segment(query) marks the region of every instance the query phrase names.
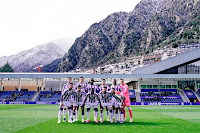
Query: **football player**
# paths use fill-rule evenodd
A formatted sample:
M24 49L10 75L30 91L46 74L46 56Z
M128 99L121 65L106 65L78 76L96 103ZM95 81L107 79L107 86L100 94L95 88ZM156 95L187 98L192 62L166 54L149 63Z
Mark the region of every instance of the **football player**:
M74 101L73 108L74 106L73 111L73 119L76 121L78 121L78 117L79 107L80 105L82 112L82 122L84 122L84 108L83 103L86 97L86 93L82 91L81 92L82 87L83 86L79 85L78 84L77 89L74 94Z

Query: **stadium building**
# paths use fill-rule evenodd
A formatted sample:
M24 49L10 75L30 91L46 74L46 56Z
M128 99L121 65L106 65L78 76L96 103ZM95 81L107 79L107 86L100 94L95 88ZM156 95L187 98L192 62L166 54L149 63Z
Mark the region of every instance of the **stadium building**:
M84 77L87 83L91 78L94 78L96 82L95 83L100 85L103 78L107 79L107 84L112 84L113 79L117 79L119 84L120 78L124 78L125 82L129 85L129 92L132 105L147 105L152 104L167 105L165 104L179 105L198 104L200 93L200 48L184 53L168 59L152 64L136 70L132 71L132 74L90 74L48 73L0 73L1 90L0 97L1 103L17 102L36 103L40 104L41 102L45 103L49 103L58 104L62 87L67 81L67 77L72 77L74 83L78 82L79 77ZM12 99L14 94L14 100Z

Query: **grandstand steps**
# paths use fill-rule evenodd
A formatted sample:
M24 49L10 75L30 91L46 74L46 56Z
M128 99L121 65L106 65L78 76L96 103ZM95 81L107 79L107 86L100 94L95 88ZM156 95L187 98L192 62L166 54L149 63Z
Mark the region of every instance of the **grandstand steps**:
M180 90L179 93L184 103L185 102L190 102L190 101L186 95L183 90Z
M33 97L31 101L35 101L40 93L40 91L36 93L35 94Z
M135 95L136 93L136 102L141 102L140 92L136 92Z
M200 99L199 95L195 92L194 93L198 100L200 100Z

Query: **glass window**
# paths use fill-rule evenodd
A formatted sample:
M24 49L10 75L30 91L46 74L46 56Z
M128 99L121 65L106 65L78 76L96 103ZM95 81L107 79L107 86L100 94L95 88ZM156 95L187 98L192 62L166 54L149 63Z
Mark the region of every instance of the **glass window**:
M141 85L141 89L146 89L146 85Z
M168 89L171 89L171 85L166 85L167 90Z
M153 88L156 89L158 88L158 85L153 85Z
M197 61L189 64L183 65L185 66L178 67L178 74L200 74L200 61Z
M172 88L177 88L177 85L172 85Z
M152 85L147 85L147 88L150 89L152 88Z
M161 90L162 89L165 89L165 85L160 85Z

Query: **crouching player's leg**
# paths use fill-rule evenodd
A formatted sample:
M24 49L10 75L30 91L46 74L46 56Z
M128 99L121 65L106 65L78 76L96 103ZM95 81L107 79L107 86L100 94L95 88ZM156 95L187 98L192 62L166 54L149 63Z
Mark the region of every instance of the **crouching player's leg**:
M66 122L66 107L64 107L63 112L63 122Z
M120 106L120 123L124 123L124 111L123 106Z
M98 119L97 121L98 115L98 104L97 103L93 106L94 112L94 122L99 123Z
M100 123L97 121L98 115L98 106L97 105L93 105L94 113L94 120L96 123ZM90 112L91 106L89 105L87 105L87 119L86 123L89 123L90 121Z
M113 117L113 121L115 121L115 113L116 111L114 106L112 106L113 113L112 111Z
M77 114L77 105L78 104L74 103L73 110L73 120L76 121L77 117L76 118Z
M66 108L65 103L60 103L60 109L58 115L58 122L56 123L60 123L61 121L62 111L63 113L63 122L66 122Z
M70 123L74 122L72 116L73 118L73 102L71 101L67 101L66 104L66 106L68 110L68 122ZM65 113L66 113L66 112L65 111Z
M87 118L86 123L89 123L90 121L90 111L91 107L89 103L87 105Z
M117 101L115 105L116 111L116 119L115 123L119 122L118 119L118 111L119 109L120 117L120 123L124 123L124 114L123 107L122 103L118 102Z
M68 106L68 122L71 123L73 122L73 118L72 117L73 111L72 106Z
M115 122L113 120L113 115L114 109L113 111L112 106L108 106L108 108L110 112L110 123L111 123Z
M75 111L76 117L76 121L78 121L79 109L79 105L78 105Z
M116 119L114 123L118 123L119 122L118 115L118 110L120 109L115 107L115 112L114 110L115 114L115 119Z
M103 113L104 107L102 107L104 106L100 107L100 123L103 123L104 121Z
M82 116L82 122L84 122L84 105L81 106Z
M61 104L60 107L58 115L58 122L56 123L60 123L61 122L61 118L63 110L63 104Z
M106 114L107 120L109 123L109 110L107 106L106 107Z

